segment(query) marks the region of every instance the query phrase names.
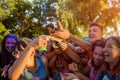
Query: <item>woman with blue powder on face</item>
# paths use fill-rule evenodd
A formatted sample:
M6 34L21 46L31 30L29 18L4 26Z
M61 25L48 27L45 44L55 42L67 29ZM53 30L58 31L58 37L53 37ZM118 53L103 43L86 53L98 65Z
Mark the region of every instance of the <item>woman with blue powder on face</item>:
M2 68L6 65L10 64L10 62L14 60L14 56L12 54L13 50L14 52L15 46L16 41L17 43L18 37L14 34L10 33L6 35L3 39L1 45L1 57L0 68Z

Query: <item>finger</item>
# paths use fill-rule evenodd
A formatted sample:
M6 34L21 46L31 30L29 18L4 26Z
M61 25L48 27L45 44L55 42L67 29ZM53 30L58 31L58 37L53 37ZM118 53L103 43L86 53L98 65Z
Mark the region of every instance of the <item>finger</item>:
M63 30L63 28L61 23L58 19L57 22L57 26L59 30Z

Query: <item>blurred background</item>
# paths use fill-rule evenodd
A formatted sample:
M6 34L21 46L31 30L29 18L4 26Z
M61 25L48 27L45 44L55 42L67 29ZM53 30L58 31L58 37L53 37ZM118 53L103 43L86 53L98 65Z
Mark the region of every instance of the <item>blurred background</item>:
M113 35L120 35L120 0L0 0L0 42L2 38L3 38L5 34L10 33L14 33L18 35L20 37L27 37L31 38L36 37L42 34L46 34L46 26L49 26L56 27L56 20L60 20L64 28L68 29L71 33L81 38L87 37L88 27L88 25L92 22L96 22L103 25L104 27L104 35L102 36L107 37Z

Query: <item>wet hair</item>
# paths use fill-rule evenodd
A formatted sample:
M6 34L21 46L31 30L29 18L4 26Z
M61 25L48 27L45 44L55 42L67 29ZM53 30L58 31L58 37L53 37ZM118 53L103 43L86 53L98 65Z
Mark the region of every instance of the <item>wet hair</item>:
M10 53L6 50L5 45L6 41L8 38L12 38L16 40L16 43L18 39L17 35L13 34L14 33L10 33L6 35L3 39L1 45L1 49L3 53L3 54Z
M96 26L100 28L103 33L103 26L100 24L94 22L90 24L89 27L89 28L93 26Z

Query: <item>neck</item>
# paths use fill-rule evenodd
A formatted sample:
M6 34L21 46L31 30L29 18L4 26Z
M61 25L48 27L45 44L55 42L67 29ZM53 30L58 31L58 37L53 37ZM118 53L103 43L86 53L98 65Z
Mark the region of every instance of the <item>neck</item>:
M34 57L32 57L29 65L27 68L32 71L35 71L36 69L36 63Z
M110 65L110 70L113 70L114 68L117 64L119 60L120 59L116 58L112 61L114 62L109 63Z

